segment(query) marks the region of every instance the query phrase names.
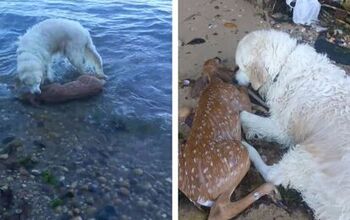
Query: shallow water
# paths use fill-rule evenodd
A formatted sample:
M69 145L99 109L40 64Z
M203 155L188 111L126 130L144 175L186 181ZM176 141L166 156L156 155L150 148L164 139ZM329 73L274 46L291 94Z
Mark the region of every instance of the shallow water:
M11 153L8 159L0 159L0 187L7 186L13 191L13 198L8 207L2 207L4 198L0 198L0 219L10 216L23 216L29 219L69 219L73 216L101 219L171 219L171 1L160 0L102 1L10 1L0 1L0 141L0 148L4 149L9 146L8 142L15 141L19 142L15 153ZM48 105L35 108L17 101L12 92L16 74L16 40L29 27L47 18L66 18L76 20L89 29L94 43L104 62L104 73L110 77L103 93L93 98L57 105ZM54 66L58 81L62 82L75 78L77 74L73 67L65 60L60 59ZM58 184L51 184L44 178L44 174L49 172ZM22 162L24 157L36 161L30 166ZM72 191L69 197L63 196ZM61 204L52 205L59 200ZM21 165L13 166L17 162Z

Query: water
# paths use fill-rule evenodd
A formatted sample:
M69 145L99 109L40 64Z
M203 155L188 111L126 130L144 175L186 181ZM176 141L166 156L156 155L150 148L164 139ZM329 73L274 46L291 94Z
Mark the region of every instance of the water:
M9 0L0 2L0 134L2 154L12 146L17 151L10 151L9 158L0 160L0 188L4 193L4 187L8 186L14 197L0 197L0 219L8 217L19 216L29 219L69 219L73 216L80 216L86 219L91 217L99 219L171 219L171 213L171 0L156 0L102 1L98 0L80 1L18 1ZM39 108L26 105L16 100L12 92L16 74L16 39L31 26L47 18L64 18L76 20L89 29L94 43L104 62L104 73L110 77L103 93L95 97L58 105L44 105ZM53 68L58 75L57 81L63 82L75 78L77 74L73 67L65 60L60 59Z

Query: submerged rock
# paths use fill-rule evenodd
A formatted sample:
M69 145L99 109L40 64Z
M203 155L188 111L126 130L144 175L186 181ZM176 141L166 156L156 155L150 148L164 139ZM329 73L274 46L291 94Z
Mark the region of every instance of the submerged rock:
M99 220L112 220L117 219L118 215L116 210L113 206L109 205L106 206L102 208L103 209L98 210L95 216L96 219Z

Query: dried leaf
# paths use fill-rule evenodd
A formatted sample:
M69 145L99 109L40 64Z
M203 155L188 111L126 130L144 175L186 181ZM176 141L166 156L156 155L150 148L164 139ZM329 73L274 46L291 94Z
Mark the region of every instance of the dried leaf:
M225 24L224 22L224 27L231 29L233 29L237 28L237 25L231 22L226 22Z

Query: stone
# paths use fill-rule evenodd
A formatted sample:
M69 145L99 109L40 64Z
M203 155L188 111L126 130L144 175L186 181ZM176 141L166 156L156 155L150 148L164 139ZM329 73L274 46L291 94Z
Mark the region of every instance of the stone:
M0 159L4 160L8 159L9 155L7 153L5 154L0 154Z
M99 178L98 176L98 180L102 183L106 183L107 181L107 179L105 177L101 176Z
M125 196L129 196L130 195L130 191L126 188L125 187L121 187L118 191L119 193Z
M113 206L109 205L106 206L99 210L98 211L95 216L96 219L116 219L116 217L118 217L116 210Z
M134 170L134 174L138 175L140 175L138 176L143 175L144 172L143 171L141 168L135 168Z

